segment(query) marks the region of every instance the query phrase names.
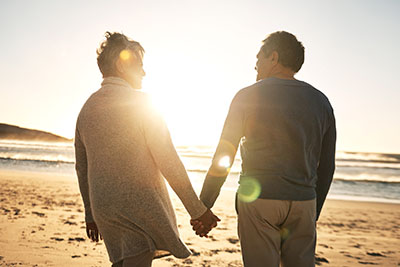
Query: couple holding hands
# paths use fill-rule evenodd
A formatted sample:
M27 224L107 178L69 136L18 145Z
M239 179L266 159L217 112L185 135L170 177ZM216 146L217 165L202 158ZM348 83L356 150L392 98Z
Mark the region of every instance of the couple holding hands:
M187 258L191 253L179 236L175 214L166 186L165 179L182 202L191 218L190 223L198 236L207 237L208 232L217 225L220 220L211 210L219 194L240 145L242 164L239 186L235 203L238 219L238 230L244 266L315 266L314 260L316 237L316 224L332 180L335 164L336 127L333 109L325 95L307 83L293 78L304 62L304 47L293 34L283 31L270 34L263 42L256 62L257 82L239 91L232 101L212 163L204 182L199 198L194 191L185 169L171 140L168 128L160 115L155 111L147 94L139 90L144 75L143 64L144 50L140 44L119 33L106 32L106 38L97 50L97 62L104 79L100 89L91 95L82 108L77 120L75 138L76 171L85 209L86 230L89 238L96 241L103 237L112 266L151 266L153 259L171 254L178 258Z

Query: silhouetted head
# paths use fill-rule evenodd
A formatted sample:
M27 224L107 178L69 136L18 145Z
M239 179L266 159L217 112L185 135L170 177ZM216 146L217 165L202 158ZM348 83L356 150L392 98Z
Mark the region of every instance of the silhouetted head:
M274 76L291 77L300 70L301 67L304 62L304 47L293 34L283 31L279 31L271 34L265 39L263 40L263 44L257 56L257 62L256 66L257 74L257 80L259 80Z
M114 76L122 78L128 82L134 89L140 89L142 85L142 79L145 74L143 67L143 58L144 50L142 46L137 42L128 38L125 34L105 32L106 39L102 42L97 50L97 62L100 70L104 78Z

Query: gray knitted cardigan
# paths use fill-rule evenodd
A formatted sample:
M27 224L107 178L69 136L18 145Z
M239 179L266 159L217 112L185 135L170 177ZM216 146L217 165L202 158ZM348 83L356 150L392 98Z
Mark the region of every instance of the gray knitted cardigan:
M161 253L167 251L179 258L188 257L191 253L179 237L175 215L165 182L164 177L179 197L192 218L198 218L207 210L197 196L193 189L184 167L180 160L172 143L167 126L159 114L154 111L147 95L141 91L132 89L125 80L115 77L104 78L102 87L89 98L82 108L77 120L75 141L76 169L85 209L85 218L87 222L95 221L103 237L111 262L115 263L127 257L134 256L147 250Z

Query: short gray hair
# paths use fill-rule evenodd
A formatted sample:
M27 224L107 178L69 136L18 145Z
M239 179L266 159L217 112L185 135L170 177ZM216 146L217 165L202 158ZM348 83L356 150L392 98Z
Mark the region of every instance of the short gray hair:
M267 58L274 50L279 54L278 62L284 66L292 70L296 73L299 71L304 62L304 57L305 49L302 43L297 40L296 36L288 32L284 31L278 31L270 34L267 38L263 40L263 44L262 49Z

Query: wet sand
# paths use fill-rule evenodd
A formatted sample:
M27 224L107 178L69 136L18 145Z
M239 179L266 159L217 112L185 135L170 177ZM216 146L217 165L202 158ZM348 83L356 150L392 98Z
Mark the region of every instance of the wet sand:
M49 174L17 171L0 170L0 266L110 266L106 250L103 242L93 243L86 238L83 209L77 181L74 175ZM318 237L316 263L321 266L400 266L400 204L394 204L333 200L328 200L318 223ZM154 260L153 266L242 266L240 248L236 230L236 214L234 210L234 192L223 190L213 210L222 220L217 228L212 231L208 239L198 237L193 233L189 224L189 217L176 195L171 193L176 212L180 232L183 239L193 252L192 256L186 259L177 259L172 256Z

